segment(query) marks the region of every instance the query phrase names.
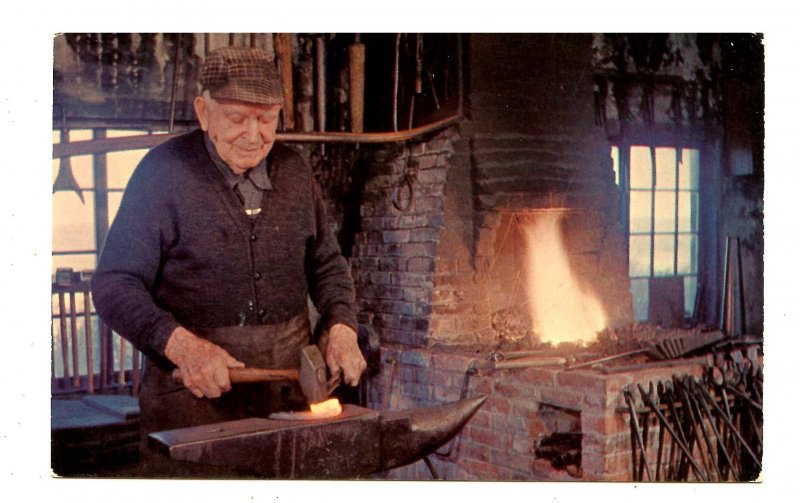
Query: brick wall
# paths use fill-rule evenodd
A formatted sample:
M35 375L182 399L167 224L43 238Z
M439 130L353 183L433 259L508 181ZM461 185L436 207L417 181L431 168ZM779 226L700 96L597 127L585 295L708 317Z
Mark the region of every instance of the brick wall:
M356 234L353 253L352 269L361 311L371 317L371 323L380 332L382 341L403 343L413 345L427 345L433 294L435 262L438 254L443 218L443 195L449 157L452 153L452 142L456 135L453 131L445 131L427 141L376 149L368 155L369 175L364 185L361 212L361 231Z

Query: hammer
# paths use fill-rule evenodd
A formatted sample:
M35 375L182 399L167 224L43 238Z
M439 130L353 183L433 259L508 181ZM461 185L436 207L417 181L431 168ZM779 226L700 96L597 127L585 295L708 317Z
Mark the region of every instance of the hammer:
M298 381L301 389L309 403L316 403L326 400L332 391L338 386L340 378L336 376L329 381L327 377L327 368L319 348L315 345L308 345L300 351L300 365L298 369L230 368L229 375L231 383L245 383L290 380ZM177 382L182 382L182 375L179 369L175 369L172 375Z

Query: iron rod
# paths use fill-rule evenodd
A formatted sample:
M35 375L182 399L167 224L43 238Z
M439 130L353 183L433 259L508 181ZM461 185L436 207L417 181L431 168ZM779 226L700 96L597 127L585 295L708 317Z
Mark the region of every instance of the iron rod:
M737 428L733 424L726 416L714 399L710 395L706 389L696 383L695 384L705 398L717 411L720 415L721 418L731 430L732 433L741 444L759 468L761 468L761 462L741 435Z
M461 117L456 115L405 131L357 133L344 132L302 133L278 132L275 140L280 143L394 143L406 141L441 130L458 123ZM184 133L160 133L114 138L105 138L101 140L87 140L53 145L53 159L70 156L89 155L100 153L151 148L165 141L178 136Z
M624 396L625 399L628 404L630 410L631 422L640 451L640 465L643 464L648 476L648 481L655 481L646 458L646 450L640 429L639 423L632 396L629 391L625 391ZM639 480L641 480L641 469L639 469ZM637 469L634 457L634 470Z
M705 400L697 400L704 410L709 421L709 424L712 429L717 440L717 446L724 456L733 474L737 471L735 467L732 459L724 443L724 438L719 428L716 426L714 421L715 417L711 412ZM697 394L698 392L695 386L692 386L692 393Z
M685 454L698 475L702 476L700 468L692 456L686 445L680 439L675 431L670 425L668 420L661 412L658 407L641 385L638 385L643 399L667 429L673 439L684 454Z
M171 134L174 130L174 122L177 96L178 80L180 61L180 50L181 34L177 34L175 44L175 58L172 79L172 84L169 113L169 125L168 130Z

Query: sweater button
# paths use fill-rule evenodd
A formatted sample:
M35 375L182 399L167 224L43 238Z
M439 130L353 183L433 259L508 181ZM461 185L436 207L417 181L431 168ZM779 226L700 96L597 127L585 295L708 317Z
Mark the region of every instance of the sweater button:
M255 242L257 239L257 237L255 233L254 233L250 235L250 240L251 242Z
M261 279L262 277L262 275L258 272L256 272L253 276L254 280L257 281Z
M260 309L258 312L258 314L259 318L263 318L265 316L266 312L264 309Z

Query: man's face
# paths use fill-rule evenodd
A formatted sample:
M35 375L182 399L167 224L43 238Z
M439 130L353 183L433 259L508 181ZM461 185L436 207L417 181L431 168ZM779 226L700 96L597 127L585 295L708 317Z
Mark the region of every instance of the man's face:
M221 159L227 163L235 173L242 174L257 165L269 154L275 139L281 105L260 105L228 100L213 100L206 94L195 99L194 105L202 129L208 133Z

